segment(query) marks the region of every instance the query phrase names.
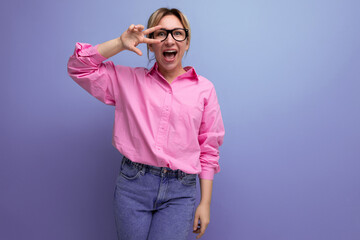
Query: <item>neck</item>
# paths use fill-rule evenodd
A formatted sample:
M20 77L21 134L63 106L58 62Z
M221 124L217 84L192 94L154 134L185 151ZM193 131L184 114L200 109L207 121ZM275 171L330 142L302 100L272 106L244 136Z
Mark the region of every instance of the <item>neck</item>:
M170 83L177 77L181 75L186 72L182 67L181 65L177 70L167 71L164 69L162 69L159 65L158 69L159 71L166 80Z

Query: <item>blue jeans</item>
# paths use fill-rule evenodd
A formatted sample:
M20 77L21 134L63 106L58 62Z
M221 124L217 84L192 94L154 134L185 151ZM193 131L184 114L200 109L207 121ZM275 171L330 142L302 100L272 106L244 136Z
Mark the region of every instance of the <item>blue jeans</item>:
M186 240L192 228L196 196L196 174L188 174L180 170L174 170L164 167L157 167L133 162L124 156L122 160L119 174L116 181L116 185L114 193L114 198L115 220L117 229L118 239L122 240Z

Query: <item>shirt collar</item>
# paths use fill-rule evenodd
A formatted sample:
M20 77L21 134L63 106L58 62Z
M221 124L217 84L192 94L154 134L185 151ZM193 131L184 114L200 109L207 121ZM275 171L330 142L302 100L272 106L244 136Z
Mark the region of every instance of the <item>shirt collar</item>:
M190 66L187 66L183 69L187 72L179 76L179 80L180 79L184 78L197 81L199 80L198 77L197 73L196 73L194 68ZM151 69L147 72L147 75L151 74L149 75L158 74L160 76L162 76L160 72L158 70L158 65L156 61L155 63Z

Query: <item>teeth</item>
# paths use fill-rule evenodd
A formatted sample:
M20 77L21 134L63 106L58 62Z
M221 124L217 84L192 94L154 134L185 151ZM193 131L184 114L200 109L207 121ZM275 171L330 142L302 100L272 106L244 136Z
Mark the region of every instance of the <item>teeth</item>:
M171 51L164 51L164 53L176 53L178 51L174 50L169 50Z

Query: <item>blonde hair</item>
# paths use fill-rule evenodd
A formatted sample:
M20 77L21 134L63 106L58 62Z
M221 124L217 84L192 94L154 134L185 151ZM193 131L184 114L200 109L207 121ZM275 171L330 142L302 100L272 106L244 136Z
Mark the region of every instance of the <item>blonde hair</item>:
M190 47L191 33L190 24L186 16L179 10L175 8L170 9L168 8L160 8L153 12L152 14L149 18L148 21L147 28L150 28L158 25L162 18L168 15L173 15L177 17L180 21L182 24L184 28L188 29L188 36L187 40ZM149 58L149 47L147 44L147 55L149 60L153 60ZM149 37L149 36L150 35L146 36Z

